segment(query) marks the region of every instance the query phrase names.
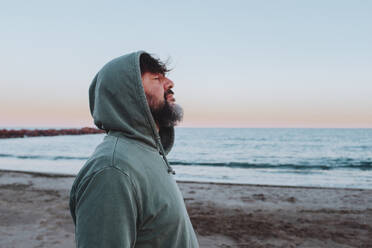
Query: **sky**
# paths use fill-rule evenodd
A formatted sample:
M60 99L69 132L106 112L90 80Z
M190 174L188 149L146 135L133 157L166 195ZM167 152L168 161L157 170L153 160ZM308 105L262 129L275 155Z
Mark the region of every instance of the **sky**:
M0 2L0 28L1 32L0 61L1 70L0 83L0 127L72 127L93 126L88 105L88 88L93 77L104 64L114 58L133 51L142 50L158 55L163 60L170 59L170 67L174 69L168 74L175 84L174 92L177 101L185 111L183 127L311 127L372 128L372 1L349 0L305 1L270 0L266 1L72 1L14 1Z

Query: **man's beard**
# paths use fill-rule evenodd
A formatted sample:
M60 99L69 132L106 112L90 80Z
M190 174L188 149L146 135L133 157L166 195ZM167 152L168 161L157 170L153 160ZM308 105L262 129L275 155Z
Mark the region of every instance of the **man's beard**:
M176 104L171 104L166 100L169 93L165 93L164 96L164 102L156 102L153 95L146 95L152 115L155 121L158 125L160 127L173 127L177 125L183 118L183 111L182 107Z

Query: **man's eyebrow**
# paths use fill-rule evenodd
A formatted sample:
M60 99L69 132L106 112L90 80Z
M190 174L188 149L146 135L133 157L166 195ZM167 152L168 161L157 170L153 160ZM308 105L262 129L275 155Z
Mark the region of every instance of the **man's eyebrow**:
M160 73L156 73L155 76L164 78L165 76L165 74Z

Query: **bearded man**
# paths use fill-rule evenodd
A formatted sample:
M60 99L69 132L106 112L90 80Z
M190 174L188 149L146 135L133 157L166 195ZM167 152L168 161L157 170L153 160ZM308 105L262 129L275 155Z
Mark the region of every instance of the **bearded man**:
M140 51L122 56L107 63L96 75L89 89L90 110L96 127L105 130L107 134L78 174L71 189L70 198L70 210L75 226L75 240L78 248L113 247L158 247L167 248L198 247L197 239L185 207L182 195L173 177L174 172L166 157L174 143L174 127L182 118L182 109L176 104L173 91L174 84L166 75L167 69L164 63L145 52Z

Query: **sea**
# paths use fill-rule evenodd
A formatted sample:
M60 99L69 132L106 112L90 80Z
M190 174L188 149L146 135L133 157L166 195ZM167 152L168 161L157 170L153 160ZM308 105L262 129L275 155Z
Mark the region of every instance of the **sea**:
M260 185L305 186L372 189L372 129L352 129L278 128L184 128L180 127L175 129L176 135L175 145L168 155L168 159L176 172L174 179L184 181L213 182L249 184ZM95 148L103 139L106 134L94 134L90 135L16 138L8 139L0 139L0 170L9 170L76 175Z

